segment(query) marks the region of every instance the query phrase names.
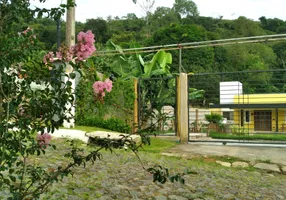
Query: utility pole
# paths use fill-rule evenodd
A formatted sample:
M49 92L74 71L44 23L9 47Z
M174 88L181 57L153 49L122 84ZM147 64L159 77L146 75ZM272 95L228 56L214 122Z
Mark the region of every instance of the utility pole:
M66 45L69 49L70 48L75 45L75 8L74 6L72 7L67 8L66 19ZM71 109L71 112L70 113L66 113L66 116L70 118L69 122L65 120L63 126L66 128L73 128L75 125L74 126L75 109L74 104L75 102L71 103L67 103L66 107L67 109ZM72 86L72 92L75 100L75 93L74 95L75 87L75 79L69 79L68 77L64 76L64 82L70 81L72 83L71 88ZM65 69L65 73L68 74L72 72L73 70L72 66L68 64L66 64ZM75 0L72 0L72 3L75 4ZM69 1L70 0L67 0L67 5Z
M66 46L69 48L75 44L75 7L73 6L74 7L70 7L67 9L66 20ZM75 3L75 0L72 0L73 3ZM68 3L68 1L70 0L67 0L67 5Z
M179 73L181 73L182 69L181 71L182 67L182 49L180 46L179 51Z

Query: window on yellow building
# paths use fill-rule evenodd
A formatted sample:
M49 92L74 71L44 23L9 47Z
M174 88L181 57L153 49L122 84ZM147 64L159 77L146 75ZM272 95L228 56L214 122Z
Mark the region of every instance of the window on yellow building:
M240 122L241 120L240 125L243 126L244 126L244 112L242 109L240 112Z
M245 111L245 122L250 122L250 111Z
M223 113L222 111L223 117L224 118L226 118L228 120L234 120L233 111L224 111Z
M250 112L248 109L247 111L241 110L240 114L241 126L245 125L243 124L245 123L249 123L250 121Z

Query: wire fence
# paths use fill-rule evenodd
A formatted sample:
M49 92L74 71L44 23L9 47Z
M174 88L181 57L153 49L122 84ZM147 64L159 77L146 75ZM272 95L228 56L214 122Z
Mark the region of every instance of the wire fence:
M286 69L280 69L282 70L246 71L219 73L209 73L189 75L189 89L191 93L198 92L189 96L189 127L190 133L205 133L210 131L224 133L230 133L236 135L242 135L260 133L286 133ZM203 96L198 94L203 92Z

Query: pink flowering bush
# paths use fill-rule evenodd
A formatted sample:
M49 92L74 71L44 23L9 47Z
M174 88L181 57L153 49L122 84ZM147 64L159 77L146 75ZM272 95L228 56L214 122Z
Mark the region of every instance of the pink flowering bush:
M45 148L49 145L52 138L52 136L48 133L40 134L40 132L37 136L37 141L41 149Z
M59 48L59 51L56 52L56 57L61 61L68 62L72 60L73 58L77 62L82 61L86 59L92 55L96 50L95 46L94 45L95 40L94 39L94 34L90 31L85 32L80 32L77 36L77 44L76 44L70 48L64 47ZM48 54L44 56L43 62L46 64L54 62L54 56L55 56L53 52L49 52Z
M104 82L102 81L97 81L92 85L95 98L96 102L98 99L102 104L103 102L103 97L105 96L105 92L111 92L112 88L112 81L108 79L107 78Z

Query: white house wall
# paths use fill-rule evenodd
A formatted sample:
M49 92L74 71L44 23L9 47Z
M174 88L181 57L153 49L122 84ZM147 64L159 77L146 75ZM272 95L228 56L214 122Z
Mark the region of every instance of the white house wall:
M201 123L208 124L208 123L205 118L206 113L207 114L209 114L212 112L208 109L198 108L189 108L189 124L191 124L196 121L196 112L198 112L198 114L197 119L199 123Z
M232 81L230 82L220 82L220 104L233 104L234 102L234 98L236 95L240 95L243 94L243 84L238 81Z

